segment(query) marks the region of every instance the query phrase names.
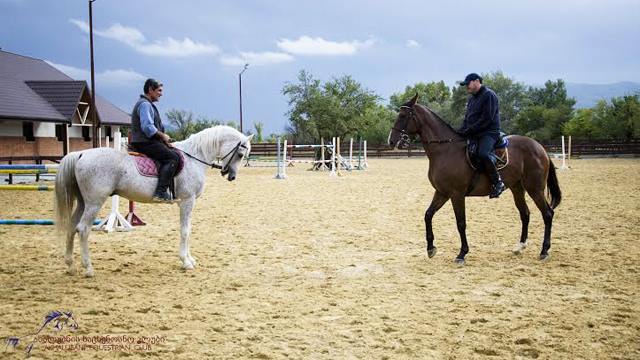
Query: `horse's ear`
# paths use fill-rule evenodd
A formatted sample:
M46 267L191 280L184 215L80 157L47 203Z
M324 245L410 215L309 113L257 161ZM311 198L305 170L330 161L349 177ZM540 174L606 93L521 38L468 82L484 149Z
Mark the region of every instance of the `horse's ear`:
M252 134L247 137L247 141L250 142L254 136L254 134Z
M411 107L415 105L417 103L419 96L419 95L420 94L416 93L413 98L409 101Z

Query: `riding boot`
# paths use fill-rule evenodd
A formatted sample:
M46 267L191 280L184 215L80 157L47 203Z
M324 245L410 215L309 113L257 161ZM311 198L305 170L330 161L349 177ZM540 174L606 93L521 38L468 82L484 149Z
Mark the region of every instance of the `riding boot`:
M172 181L172 178L175 171L175 164L172 162L168 162L161 166L158 172L158 184L156 189L152 197L154 201L159 202L172 202L173 200L168 190L170 181Z
M490 179L491 183L491 191L489 195L490 198L498 198L500 195L506 188L498 172L494 162L490 160L484 162L485 167L485 171L486 171Z

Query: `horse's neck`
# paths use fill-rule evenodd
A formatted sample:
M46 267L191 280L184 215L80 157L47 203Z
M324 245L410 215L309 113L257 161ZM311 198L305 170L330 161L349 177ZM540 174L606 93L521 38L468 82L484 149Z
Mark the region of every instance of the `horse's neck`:
M420 109L423 111L420 132L420 136L422 139L422 143L427 151L427 147L434 147L429 143L436 141L443 141L450 140L454 141L460 139L460 135L456 133L446 124L441 120L436 117L436 115L425 109Z
M218 132L205 134L199 134L205 138L191 137L186 140L176 143L175 146L184 151L192 155L197 157L206 162L212 163L223 156L222 152L224 147L223 145L227 142L231 141L233 142L237 141L236 137L232 134L228 133L221 133L219 129Z

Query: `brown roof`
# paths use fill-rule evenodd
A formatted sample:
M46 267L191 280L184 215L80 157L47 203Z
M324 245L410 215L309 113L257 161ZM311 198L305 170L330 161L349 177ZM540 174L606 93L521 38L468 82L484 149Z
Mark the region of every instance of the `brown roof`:
M7 119L48 121L69 123L84 91L90 93L85 81L78 81L74 80L44 61L0 50L0 118ZM130 115L99 96L96 96L96 107L99 120L106 125L131 125Z

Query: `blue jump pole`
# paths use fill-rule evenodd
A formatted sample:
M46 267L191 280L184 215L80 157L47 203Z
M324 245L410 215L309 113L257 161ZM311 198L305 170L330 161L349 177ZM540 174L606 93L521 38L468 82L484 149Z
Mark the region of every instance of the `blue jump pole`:
M54 221L53 220L45 219L34 219L30 220L22 219L0 219L0 225L54 225ZM96 225L100 223L100 220L96 219L93 224Z

